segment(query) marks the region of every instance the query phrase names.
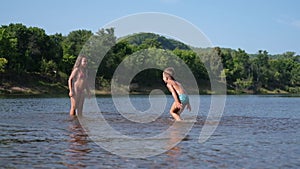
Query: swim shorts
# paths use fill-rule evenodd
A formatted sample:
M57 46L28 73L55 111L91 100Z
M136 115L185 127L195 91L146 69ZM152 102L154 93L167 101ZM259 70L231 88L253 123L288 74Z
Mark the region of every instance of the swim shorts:
M189 97L185 94L181 94L179 95L179 99L181 103L181 104L185 105L189 103Z

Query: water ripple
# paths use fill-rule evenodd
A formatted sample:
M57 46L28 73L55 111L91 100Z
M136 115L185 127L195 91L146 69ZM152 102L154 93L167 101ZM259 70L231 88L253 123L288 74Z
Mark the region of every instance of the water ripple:
M300 130L300 121L299 112L295 112L296 108L291 106L298 106L300 99L290 98L271 98L230 96L227 104L233 107L227 108L216 130L206 143L198 144L199 134L206 120L205 105L201 112L196 123L186 137L177 145L170 150L160 155L148 158L140 158L136 159L117 156L103 149L93 142L82 127L76 117L68 117L69 99L14 99L0 100L0 168L300 168ZM103 98L102 102L107 103L103 115L108 123L123 134L137 137L137 141L140 136L154 136L174 123L167 112L150 124L140 124L128 121L114 111L108 98ZM272 111L270 107L264 109L270 114L260 115L258 110L262 110L264 105L271 105L274 100L281 105L276 105L276 110ZM209 97L203 97L201 102L209 105ZM122 140L117 137L107 141L119 141L122 145ZM247 104L260 103L255 107ZM164 139L173 140L175 136ZM149 151L156 150L153 146Z

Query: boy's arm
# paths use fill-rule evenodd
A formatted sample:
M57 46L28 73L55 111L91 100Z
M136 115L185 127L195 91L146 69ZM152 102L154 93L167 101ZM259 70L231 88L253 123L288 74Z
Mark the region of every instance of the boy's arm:
M190 112L191 110L191 106L189 102L187 105L187 108Z
M170 92L171 92L176 104L176 107L181 109L182 107L181 102L180 102L177 94L172 85L168 84L167 86Z

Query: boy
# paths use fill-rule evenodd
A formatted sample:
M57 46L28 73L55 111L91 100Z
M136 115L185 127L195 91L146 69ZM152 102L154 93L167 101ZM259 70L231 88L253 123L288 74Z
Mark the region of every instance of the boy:
M186 92L180 83L175 80L173 76L174 76L175 72L173 67L167 67L163 72L163 81L165 82L168 89L171 92L174 99L174 102L171 107L170 112L170 113L175 120L177 121L181 121L180 114L182 113L186 106L189 111L191 111L191 107L189 102L189 98Z

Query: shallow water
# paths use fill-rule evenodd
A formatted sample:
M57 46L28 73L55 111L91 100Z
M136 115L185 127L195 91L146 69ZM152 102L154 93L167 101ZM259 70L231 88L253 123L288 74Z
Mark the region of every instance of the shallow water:
M300 97L260 96L227 96L226 104L222 119L213 135L205 143L199 143L199 134L204 125L209 110L210 102L210 96L200 96L200 110L195 124L182 141L170 150L149 158L133 158L118 156L104 149L92 140L89 134L76 117L68 116L69 98L30 98L0 99L0 168L6 168L300 168L300 111L299 107ZM134 137L138 140L141 136L152 137L164 131L174 123L167 112L173 98L168 97L168 102L163 114L151 123L135 123L123 118L116 109L111 98L107 97L96 98L106 122L121 134ZM133 96L131 100L134 106L143 111L149 108L148 96ZM137 146L118 138L114 137L104 140L111 143L123 152L122 145ZM148 145L149 152L161 148L154 144ZM179 136L170 134L166 139L171 142ZM182 114L184 119L190 119L187 111ZM152 140L159 143L159 138ZM178 127L178 132L183 127Z

